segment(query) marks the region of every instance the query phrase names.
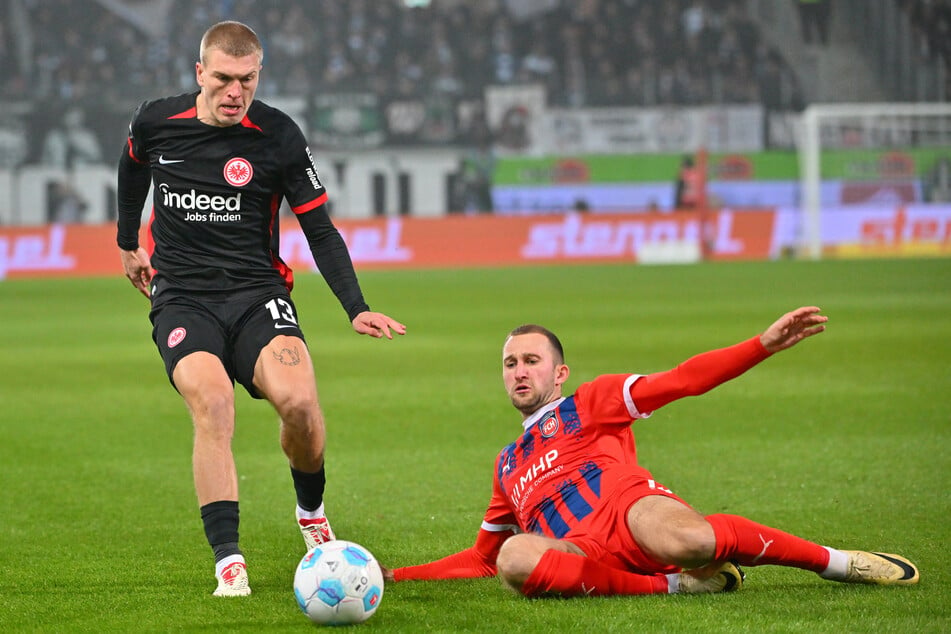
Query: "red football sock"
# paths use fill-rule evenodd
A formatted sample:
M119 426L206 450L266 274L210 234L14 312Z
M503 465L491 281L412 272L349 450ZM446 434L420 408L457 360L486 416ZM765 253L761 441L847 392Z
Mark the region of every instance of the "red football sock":
M585 595L595 596L608 595L642 595L668 592L668 581L664 574L644 575L613 568L581 555L554 550L548 550L543 555L522 588L522 594L532 597L550 593L557 593L566 597Z
M752 566L773 564L794 567L820 573L829 565L830 553L822 546L779 530L759 524L740 516L724 514L713 514L704 518L713 526L716 542L716 561L735 561L742 565Z

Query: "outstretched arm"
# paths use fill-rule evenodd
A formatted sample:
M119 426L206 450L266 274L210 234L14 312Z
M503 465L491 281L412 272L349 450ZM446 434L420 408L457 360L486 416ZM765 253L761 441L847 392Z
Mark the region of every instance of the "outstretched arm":
M796 309L785 314L772 324L760 337L760 341L765 349L771 354L784 350L796 344L806 338L820 333L825 330L824 323L828 321L828 317L820 314L820 308L813 306L809 306Z
M805 338L823 332L828 317L818 314L820 308L809 306L799 308L785 314L767 328L763 334L732 346L702 353L688 359L671 370L649 374L634 382L630 393L638 411L644 416L675 400L689 396L700 395L727 381L740 375L775 353L790 347Z
M512 535L513 531L489 531L481 529L473 546L449 556L424 564L393 569L383 568L385 581L423 580L488 577L497 574L496 558L503 542Z

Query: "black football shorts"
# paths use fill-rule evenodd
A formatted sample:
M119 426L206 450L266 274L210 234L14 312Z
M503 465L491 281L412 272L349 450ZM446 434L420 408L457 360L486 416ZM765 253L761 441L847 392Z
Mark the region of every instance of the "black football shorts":
M153 339L164 361L169 379L174 387L173 372L179 360L194 352L203 351L219 357L233 383L237 380L253 398L262 398L253 385L254 367L262 349L277 335L289 335L305 339L298 322L296 308L286 290L276 288L260 291L213 295L196 295L164 291L153 299L150 319L153 325Z

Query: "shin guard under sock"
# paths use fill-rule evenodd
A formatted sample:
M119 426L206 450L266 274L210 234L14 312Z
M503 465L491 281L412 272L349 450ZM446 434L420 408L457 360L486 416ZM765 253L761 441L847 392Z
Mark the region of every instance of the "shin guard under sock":
M319 508L323 502L323 496L326 482L324 466L319 471L312 473L303 472L291 467L290 469L296 493L297 503L300 508L306 511L313 511Z
M773 564L794 567L820 573L827 568L830 558L829 552L825 547L774 528L762 525L740 516L724 514L713 514L705 518L713 527L716 543L715 561L735 561L741 565L752 566Z
M206 537L215 554L215 561L218 562L229 556L242 554L238 546L239 509L238 501L215 501L201 507L200 511Z

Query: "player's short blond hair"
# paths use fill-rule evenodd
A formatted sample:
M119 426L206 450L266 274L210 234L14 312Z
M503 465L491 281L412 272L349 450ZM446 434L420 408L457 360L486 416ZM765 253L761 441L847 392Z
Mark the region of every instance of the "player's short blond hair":
M249 27L241 22L233 21L222 21L212 26L206 31L201 39L199 57L202 64L206 63L206 51L213 49L217 49L232 57L243 57L254 54L258 55L259 61L263 61L263 48L257 34Z

